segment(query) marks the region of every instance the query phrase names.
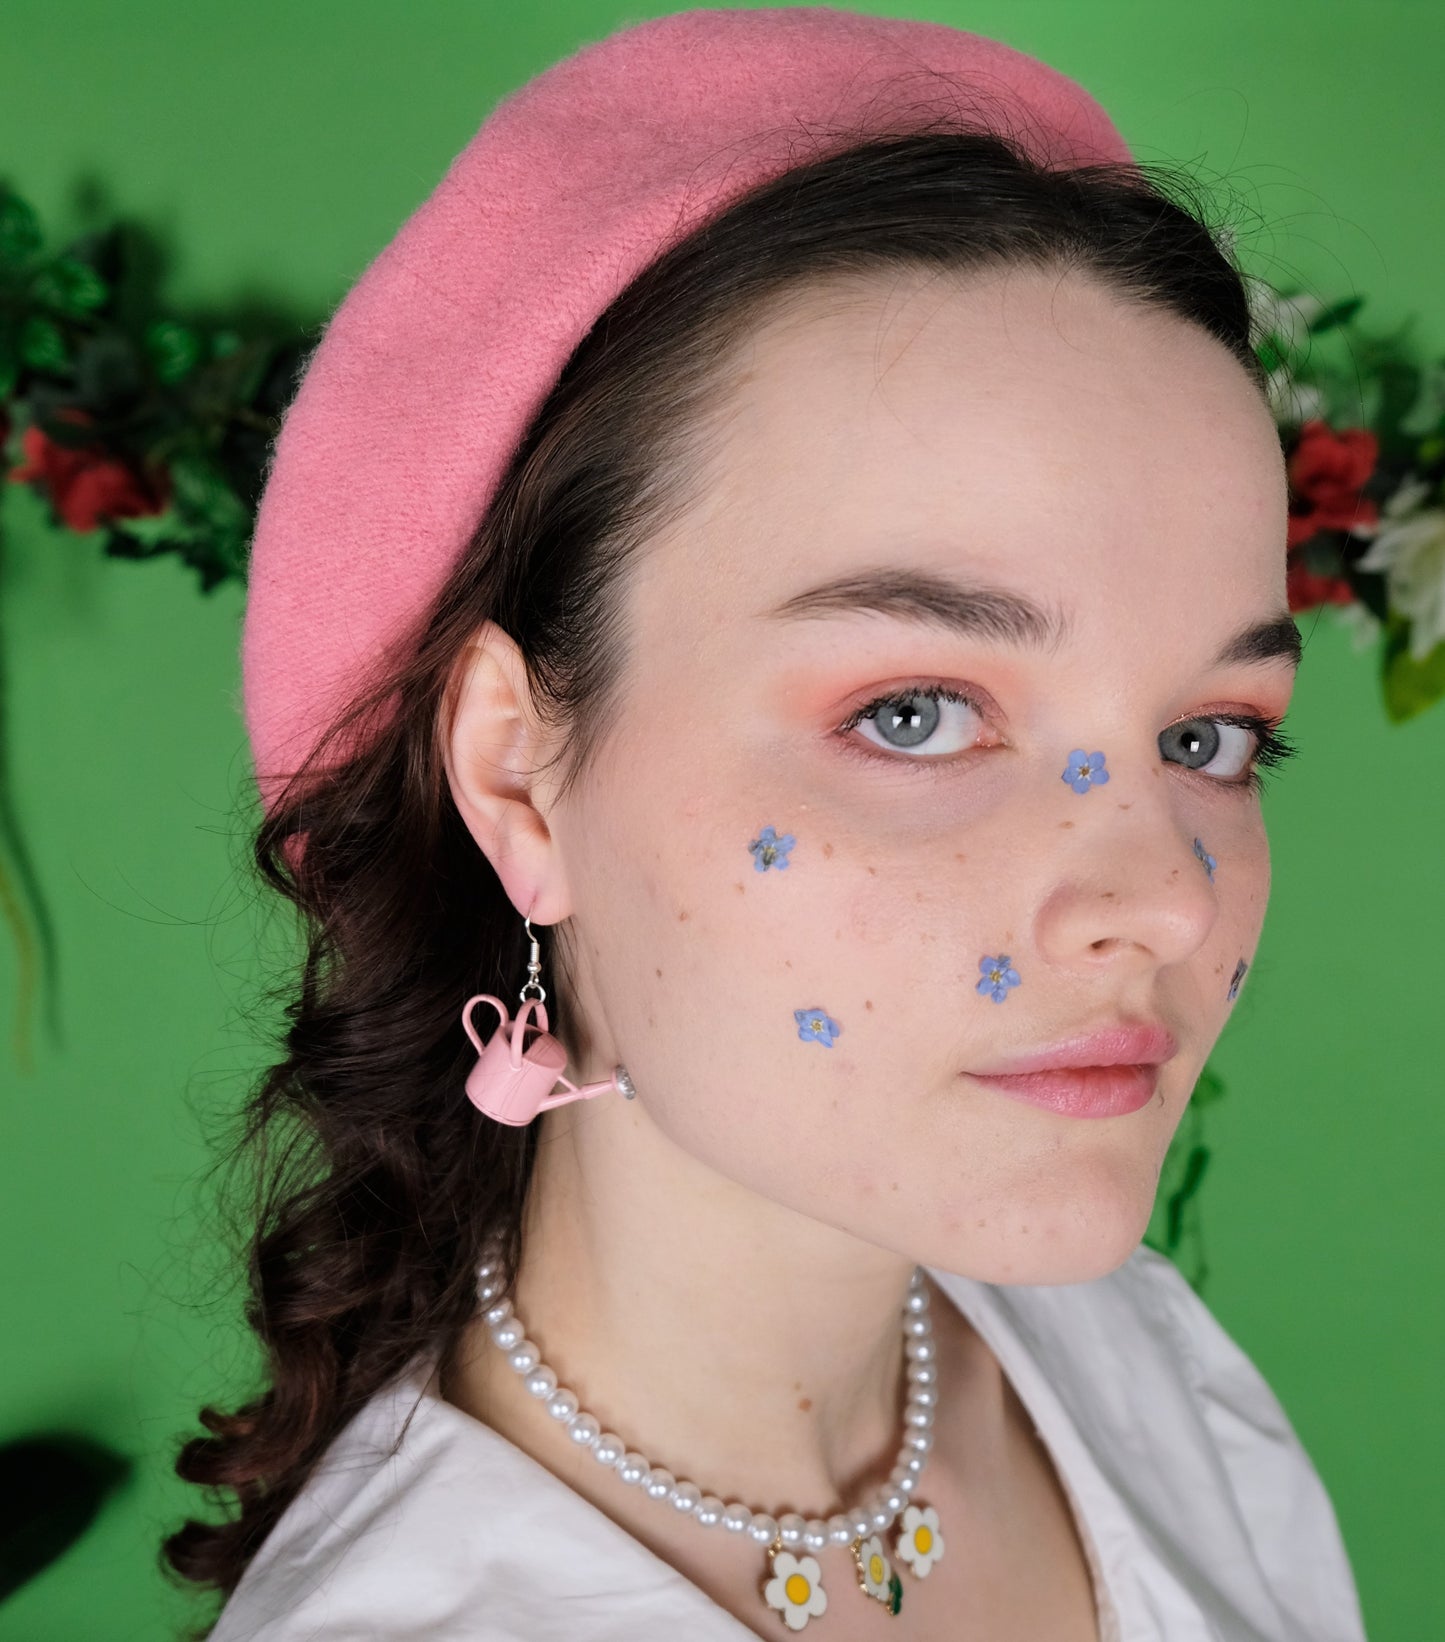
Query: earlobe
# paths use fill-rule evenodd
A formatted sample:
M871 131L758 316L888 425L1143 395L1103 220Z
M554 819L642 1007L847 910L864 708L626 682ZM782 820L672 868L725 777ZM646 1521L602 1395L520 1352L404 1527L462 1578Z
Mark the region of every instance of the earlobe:
M534 774L541 762L540 735L532 708L524 660L513 638L491 621L480 627L458 660L451 721L446 734L446 770L453 798L462 820L493 867L514 907L544 924L555 923L568 914L553 837L537 801L540 795Z

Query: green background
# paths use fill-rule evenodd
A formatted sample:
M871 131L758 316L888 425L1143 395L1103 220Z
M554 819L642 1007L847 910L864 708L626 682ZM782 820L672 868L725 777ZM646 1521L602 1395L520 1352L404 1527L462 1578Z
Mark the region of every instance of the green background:
M255 991L267 958L285 950L284 933L244 878L248 763L238 708L239 588L203 597L180 564L106 561L91 540L53 532L28 488L4 487L0 649L13 809L53 965L29 1075L15 1062L14 950L0 945L1 1438L57 1427L86 1430L135 1456L136 1473L74 1550L0 1611L0 1642L115 1642L168 1637L190 1610L155 1571L155 1543L193 1503L169 1465L201 1402L222 1398L249 1361L205 1183L206 1139L263 1064L272 1014ZM1441 1253L1435 1184L1442 1131L1439 1078L1445 705L1402 727L1384 719L1372 651L1358 651L1331 615L1302 615L1307 657L1289 724L1303 751L1265 796L1276 876L1264 941L1212 1063L1228 1087L1207 1123L1215 1155L1204 1193L1211 1306L1276 1388L1334 1498L1375 1642L1445 1637L1445 1599L1430 1567L1442 1542ZM479 0L251 0L245 7L162 0L8 0L0 30L0 169L60 235L117 212L155 226L175 250L169 296L180 305L266 300L306 317L325 313L429 190L496 99L559 57L627 22L674 8L555 2L532 13ZM1438 160L1444 134L1445 8L1381 1L1142 4L1124 0L918 0L868 8L970 27L1042 56L1099 95L1140 159L1185 162L1244 202L1244 255L1256 273L1333 297L1361 290L1380 329L1416 315L1422 352L1445 354Z

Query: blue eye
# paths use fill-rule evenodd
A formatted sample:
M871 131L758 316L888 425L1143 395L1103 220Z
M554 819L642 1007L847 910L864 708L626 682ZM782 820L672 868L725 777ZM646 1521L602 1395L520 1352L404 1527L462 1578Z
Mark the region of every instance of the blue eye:
M910 762L927 763L974 747L986 717L984 708L968 693L939 684L901 690L869 701L851 714L835 731L844 747L861 758L877 757L860 750L850 732L860 731L864 740L887 753L903 754ZM1280 721L1254 714L1209 714L1179 721L1161 733L1157 741L1163 758L1225 786L1256 794L1263 790L1263 768L1280 766L1299 750L1279 730Z
M940 687L905 691L891 696L876 698L854 712L839 728L839 735L868 727L864 738L888 751L909 752L923 747L930 757L962 751L974 743L982 709L964 693Z

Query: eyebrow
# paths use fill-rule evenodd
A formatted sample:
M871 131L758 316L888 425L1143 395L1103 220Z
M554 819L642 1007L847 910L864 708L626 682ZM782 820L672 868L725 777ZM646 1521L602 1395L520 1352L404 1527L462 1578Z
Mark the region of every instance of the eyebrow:
M864 613L942 629L958 636L1026 649L1055 648L1072 634L1071 620L1062 611L1005 588L979 582L965 583L933 572L887 567L842 575L794 594L763 614L766 619L795 620ZM1302 640L1297 626L1288 612L1245 626L1226 642L1211 665L1219 667L1271 663L1282 659L1298 670L1302 657Z

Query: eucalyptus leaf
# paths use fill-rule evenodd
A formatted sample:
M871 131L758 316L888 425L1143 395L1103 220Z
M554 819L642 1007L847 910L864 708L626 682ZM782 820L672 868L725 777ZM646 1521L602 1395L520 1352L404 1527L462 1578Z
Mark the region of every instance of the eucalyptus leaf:
M179 382L194 368L201 354L201 341L194 331L173 321L158 321L147 328L145 335L146 349L161 380L169 385Z
M1311 336L1322 334L1349 322L1363 305L1365 299L1362 295L1341 300L1326 307L1309 325Z
M68 318L81 318L103 305L109 294L109 287L96 271L84 263L73 258L61 257L40 270L31 282L30 290L33 298Z
M1397 617L1388 629L1382 653L1383 692L1388 715L1397 723L1410 719L1445 696L1445 639L1436 644L1423 660L1416 660L1408 650L1409 623Z

